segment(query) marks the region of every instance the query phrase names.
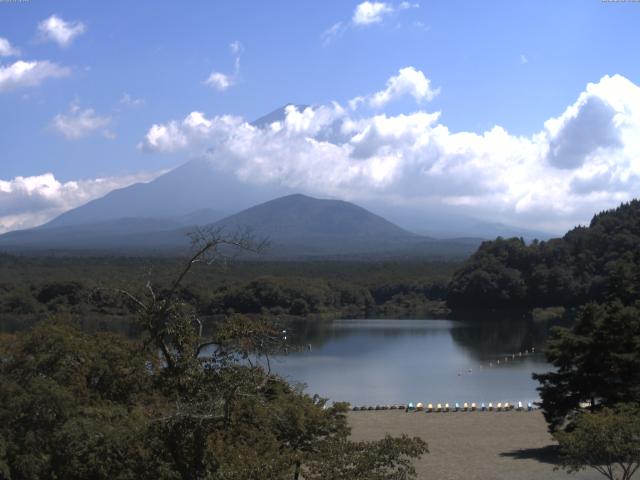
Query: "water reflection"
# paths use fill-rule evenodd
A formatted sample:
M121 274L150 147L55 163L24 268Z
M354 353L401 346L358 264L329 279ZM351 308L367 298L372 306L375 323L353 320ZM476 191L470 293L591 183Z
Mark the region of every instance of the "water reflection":
M337 320L329 322L297 323L290 327L299 341L310 346L311 351L301 351L278 357L272 363L272 367L290 380L307 383L309 390L336 400L345 400L355 404L398 403L413 401L434 402L532 401L537 399L536 384L531 378L531 372L548 370L541 351L549 326L519 319L486 319L474 321L424 320Z

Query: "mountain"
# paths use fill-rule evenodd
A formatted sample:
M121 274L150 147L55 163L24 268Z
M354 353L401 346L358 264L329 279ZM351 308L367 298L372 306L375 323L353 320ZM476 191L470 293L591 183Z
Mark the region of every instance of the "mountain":
M217 171L207 160L196 159L188 162L147 183L139 183L113 191L103 197L64 213L40 228L45 228L87 224L122 218L163 218L187 215L199 210L212 210L226 214L233 213L258 203L290 192L277 186L261 185L249 185L238 180L234 174Z
M269 238L271 254L280 256L356 254L372 252L384 252L417 243L421 238L354 204L339 200L317 199L299 194L293 194L260 204L219 221L214 226L229 231L248 230L258 237Z
M267 239L270 245L264 256L271 259L331 258L357 259L413 257L446 258L459 258L468 256L480 243L480 239L437 240L414 234L363 208L345 201L314 198L299 194L293 194L262 203L207 225L211 229L232 233L248 231L258 239ZM209 211L180 216L156 218L128 218L76 224L51 225L30 230L11 232L0 237L0 249L8 251L33 252L61 251L67 253L79 253L172 254L185 252L189 247L188 234L197 224L193 222L216 213Z
M43 229L100 224L123 219L129 219L130 224L136 222L130 219L140 219L141 224L153 221L158 223L152 230L169 230L175 227L168 219L192 214L191 224L204 225L262 202L293 193L289 188L280 185L244 182L240 181L233 172L224 172L215 168L214 164L219 162L196 159L183 164L147 183L139 183L113 191L103 197L62 214L39 228ZM531 232L498 224L481 223L476 219L455 214L438 207L420 209L394 205L387 202L371 200L361 206L378 213L398 225L413 232L437 238L467 237L494 238L498 236L521 236L528 240L535 238L549 238L545 233ZM288 104L252 122L253 127L263 128L276 121L283 121L287 107L293 106L301 111L307 106ZM206 210L216 211L215 217L202 213ZM213 148L208 154L215 157L216 153ZM228 159L220 159L220 163L228 163Z

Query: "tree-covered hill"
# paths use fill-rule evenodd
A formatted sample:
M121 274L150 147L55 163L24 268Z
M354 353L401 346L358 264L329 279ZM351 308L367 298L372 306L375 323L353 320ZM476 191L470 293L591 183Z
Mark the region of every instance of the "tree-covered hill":
M574 306L581 305L589 301L601 301L613 296L628 304L640 296L640 200L634 200L611 210L602 212L594 216L588 227L579 226L568 232L564 237L543 242L535 241L528 245L521 239L515 238L508 239L498 238L494 241L483 243L478 250L456 273L449 286L448 303L450 307L487 307L491 308L549 306L555 305Z

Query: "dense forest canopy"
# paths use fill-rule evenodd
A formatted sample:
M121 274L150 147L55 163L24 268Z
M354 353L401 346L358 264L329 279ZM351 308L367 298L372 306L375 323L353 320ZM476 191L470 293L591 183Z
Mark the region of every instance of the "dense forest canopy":
M377 315L418 315L442 311L447 285L458 264L430 262L235 262L223 268L209 268L198 264L181 287L180 294L184 300L194 305L201 316L216 316L235 313L322 317ZM123 288L136 288L151 279L159 285L168 283L181 264L180 258L62 257L27 257L0 255L0 329L13 331L55 315L68 315L82 322L86 330L93 330L89 324L96 324L100 330L132 323L132 312L116 291Z
M205 332L193 298L186 298L182 283L187 274L225 239L215 238L196 248L196 253L168 284L149 283L135 291L118 290L123 300L117 307L131 311L142 334L133 341L110 333L86 334L73 327L61 314L16 334L0 335L0 479L31 480L46 478L85 479L210 479L231 480L320 478L367 480L392 478L405 479L416 478L411 460L427 452L427 445L420 438L398 437L369 442L350 442L346 416L347 406L307 394L302 389L273 374L261 359L288 348L287 337L277 325L267 318L252 319L238 314L226 315L212 333ZM74 282L48 285L36 291L35 299L46 304L64 297L67 306L83 305L81 285Z
M588 227L576 227L561 238L543 242L535 241L528 245L521 239L499 239L483 243L477 252L455 274L448 291L447 302L452 308L465 307L486 307L490 308L509 307L578 306L590 301L603 301L612 296L628 302L640 293L640 200L634 200L615 209L596 214Z

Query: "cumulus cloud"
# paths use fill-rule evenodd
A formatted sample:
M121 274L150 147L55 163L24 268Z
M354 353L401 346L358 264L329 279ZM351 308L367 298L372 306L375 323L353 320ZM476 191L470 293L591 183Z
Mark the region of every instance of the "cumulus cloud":
M82 22L76 21L66 21L56 15L52 15L52 16L42 21L38 25L38 31L41 38L46 41L52 41L63 47L70 45L75 38L86 31L86 26Z
M430 80L425 76L423 72L410 66L400 69L397 75L392 77L387 81L386 88L366 97L360 96L353 99L349 102L351 108L356 109L361 103L366 103L373 108L381 108L391 101L406 95L410 95L419 103L432 100L439 92L439 89L432 89Z
M54 117L51 122L51 128L68 139L78 139L89 135L96 132L101 132L107 138L114 139L114 133L106 129L111 122L111 118L107 116L98 116L93 109L81 109L77 102L73 102L70 108L69 114L59 114Z
M367 25L375 23L379 23L383 20L384 16L393 12L394 8L389 4L382 2L376 2L364 1L356 6L356 8L353 14L352 21L355 25Z
M468 214L488 217L529 227L557 231L588 220L594 212L632 198L640 186L640 87L616 74L588 86L575 103L558 116L548 120L539 131L527 136L518 136L497 125L485 132L453 132L440 121L440 114L421 111L391 116L385 114L361 115L336 103L301 109L288 105L282 117L267 125L255 126L237 117L221 116L210 117L194 111L183 120L153 125L140 145L144 150L161 152L183 150L208 158L217 168L233 173L247 183L275 183L312 194L362 201L371 201L462 210ZM584 137L589 133L586 123L591 123L591 140Z
M210 120L205 117L202 112L193 111L183 121L173 121L163 124L155 124L149 129L142 142L139 143L138 148L147 151L173 152L189 147L193 147L197 145L204 146L209 142L223 139L231 134L244 123L242 118L228 115L218 116Z
M45 80L49 78L59 78L67 76L71 74L71 70L67 68L48 61L24 61L20 60L8 65L0 65L0 93L24 87L32 87L37 86Z
M5 56L20 56L20 50L12 45L6 38L0 37L0 57Z
M234 74L227 74L215 71L211 73L207 79L203 83L208 86L213 88L221 92L225 91L236 84L240 73L240 59L244 46L237 40L229 44L229 49L234 57Z
M124 187L137 182L148 182L160 173L150 174L145 173L136 175L61 182L51 173L46 173L41 175L26 177L19 176L9 180L0 180L0 233L13 230L33 227L46 222L66 211L81 205L93 199L98 198L115 189Z
M226 90L235 84L235 80L230 76L226 74L219 72L212 72L209 76L205 81L204 84L215 89L219 91L224 91Z
M621 136L625 130L620 126L628 120L629 113L627 104L633 104L633 98L638 99L637 86L617 75L613 78L607 77L597 84L590 84L574 104L567 109L559 118L550 120L546 124L550 137L549 149L547 160L556 167L574 169L583 165L591 156L610 152L625 145ZM620 94L628 94L630 98L622 98Z

